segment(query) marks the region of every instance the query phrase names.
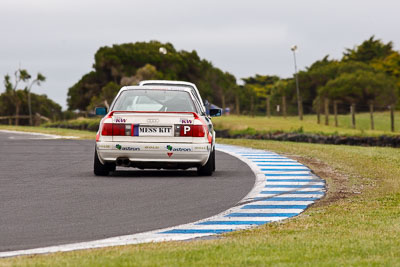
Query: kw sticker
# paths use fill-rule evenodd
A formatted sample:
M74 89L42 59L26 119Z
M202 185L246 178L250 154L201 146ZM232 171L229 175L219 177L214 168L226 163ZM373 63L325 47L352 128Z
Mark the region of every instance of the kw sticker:
M170 157L174 154L170 152L167 152L167 155Z
M181 118L180 121L182 124L192 124L193 122L193 120L187 119L185 119Z
M115 122L118 123L125 123L127 120L123 118L115 117Z

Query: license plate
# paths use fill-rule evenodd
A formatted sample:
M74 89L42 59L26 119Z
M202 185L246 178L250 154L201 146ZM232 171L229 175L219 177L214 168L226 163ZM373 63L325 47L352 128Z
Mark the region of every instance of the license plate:
M158 127L146 126L140 126L139 129L139 136L173 136L172 127L164 127L156 126Z

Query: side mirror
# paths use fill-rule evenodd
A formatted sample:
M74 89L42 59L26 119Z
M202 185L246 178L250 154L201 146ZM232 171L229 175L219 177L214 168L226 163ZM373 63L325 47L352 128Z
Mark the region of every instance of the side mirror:
M107 108L105 107L96 107L95 110L95 114L101 116L105 116L107 113Z
M222 110L217 108L218 109L210 109L209 111L209 115L212 117L221 116L222 114Z

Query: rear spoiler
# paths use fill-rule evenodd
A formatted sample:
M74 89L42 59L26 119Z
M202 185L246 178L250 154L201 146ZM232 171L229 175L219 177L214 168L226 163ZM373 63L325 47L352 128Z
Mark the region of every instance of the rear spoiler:
M113 115L117 113L142 113L161 114L191 114L193 115L195 119L201 119L198 115L197 113L193 112L169 112L151 111L111 111L107 116L107 118L112 118Z

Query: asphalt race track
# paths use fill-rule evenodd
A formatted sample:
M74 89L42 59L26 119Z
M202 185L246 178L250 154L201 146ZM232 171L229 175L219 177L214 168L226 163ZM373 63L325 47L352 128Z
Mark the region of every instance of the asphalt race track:
M94 141L53 139L42 139L38 136L0 132L0 251L18 250L93 240L148 231L191 222L217 214L233 206L245 196L253 187L255 179L254 174L246 164L236 158L221 152L217 152L217 172L211 177L198 177L196 171L143 171L135 169L121 169L107 177L95 177L92 171L94 147Z

